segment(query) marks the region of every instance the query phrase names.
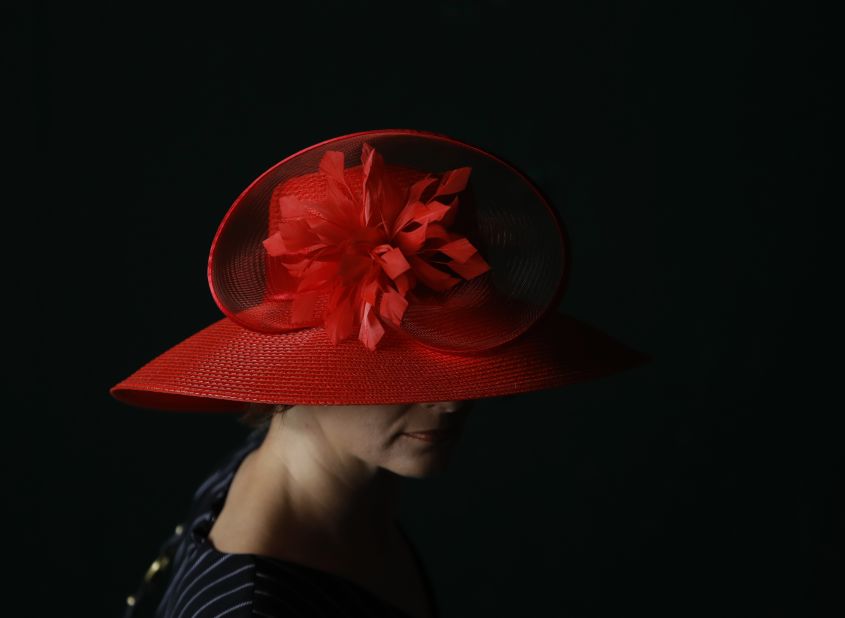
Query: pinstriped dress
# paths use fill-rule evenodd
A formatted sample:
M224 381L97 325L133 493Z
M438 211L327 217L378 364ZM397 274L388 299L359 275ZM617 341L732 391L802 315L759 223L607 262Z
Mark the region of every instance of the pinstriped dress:
M208 540L207 535L222 507L230 484L241 461L261 444L266 430L256 428L246 438L244 443L223 460L222 464L200 485L194 494L185 525L181 525L161 546L158 557L134 594L128 598L124 618L185 618L290 617L409 618L408 613L382 599L362 586L344 577L297 563L255 554L231 554L217 551ZM417 550L400 525L400 530L408 541L423 576L430 604L438 612L432 585Z

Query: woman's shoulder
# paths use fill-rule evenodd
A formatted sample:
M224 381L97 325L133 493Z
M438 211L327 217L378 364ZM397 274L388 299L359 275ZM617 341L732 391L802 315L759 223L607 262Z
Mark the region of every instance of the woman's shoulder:
M231 476L241 460L261 443L264 433L260 430L253 430L235 447L217 461L209 473L195 489L183 518L172 534L160 545L157 558L150 566L144 578L128 598L124 618L132 618L150 615L149 608L158 607L155 616L170 616L162 610L173 602L185 589L179 589L179 583L198 585L192 586L193 594L209 582L199 585L202 574L212 564L205 562L209 556L204 556L203 548L196 543L198 531L218 509ZM232 611L227 615L250 615ZM225 569L235 564L220 564Z
M371 593L343 577L302 564L259 554L242 554L218 552L210 543L192 542L188 546L169 582L167 588L155 614L156 618L207 617L251 617L255 616L296 618L315 617L362 617L407 618L407 614L380 600Z
M407 614L392 605L386 603L358 584L342 576L299 563L262 555L252 555L254 567L253 610L256 616L334 617L409 618Z
M170 572L155 614L156 618L263 616L267 617L346 616L408 618L406 614L384 603L367 590L344 577L300 563L260 554L223 552L216 548L209 535L222 507L235 471L248 454L259 445L263 436L262 432L251 432L243 443L220 461L212 474L207 477L195 492L189 517L169 568Z
M155 614L156 618L172 618L191 616L197 618L217 616L252 616L255 565L250 556L237 554L219 555L210 548L204 548L191 544L186 547L184 553L177 561Z

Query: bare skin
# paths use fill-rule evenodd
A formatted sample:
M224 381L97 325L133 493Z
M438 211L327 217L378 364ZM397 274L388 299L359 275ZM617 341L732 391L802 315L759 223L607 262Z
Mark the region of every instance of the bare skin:
M446 466L473 401L444 401L418 404L329 406L295 406L282 414L275 415L263 443L243 460L233 479L225 503L208 536L219 552L261 554L299 563L348 578L413 616L427 618L431 616L422 578L409 547L396 526L402 477L422 478L440 473ZM456 427L456 437L445 443L427 443L402 434L441 428Z

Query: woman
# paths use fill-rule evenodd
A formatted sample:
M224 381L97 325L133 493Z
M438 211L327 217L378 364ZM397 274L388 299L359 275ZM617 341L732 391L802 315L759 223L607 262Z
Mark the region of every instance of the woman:
M165 543L138 591L128 599L127 617L154 603L157 617L214 616L384 616L428 618L437 615L437 602L419 555L397 519L399 490L402 477L424 477L444 471L471 406L478 400L579 383L641 364L650 359L598 330L553 310L563 291L569 263L562 223L537 189L522 173L494 155L443 135L411 130L376 130L338 137L305 149L270 168L241 194L224 218L212 243L208 272L212 295L226 316L151 361L109 391L130 405L170 410L245 413L244 421L264 420L197 490L187 519Z
M399 482L403 476L425 477L443 470L472 402L436 402L417 406L274 406L231 460L206 481L207 492L198 499L187 534L188 544L174 568L198 565L188 576L180 575L171 580L160 608L161 615L190 615L203 607L204 615L272 615L330 615L336 603L345 596L360 596L353 606L366 616L436 616L435 601L415 552L399 526L397 518ZM312 579L317 578L307 590L294 593L279 581ZM443 431L442 436L413 434L418 429ZM252 614L235 612L248 602ZM245 582L238 574L251 576Z

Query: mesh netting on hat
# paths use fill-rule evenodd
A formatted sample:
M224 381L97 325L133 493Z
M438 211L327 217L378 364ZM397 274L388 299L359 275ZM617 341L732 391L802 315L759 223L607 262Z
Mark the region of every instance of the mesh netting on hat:
M236 199L217 231L209 258L209 281L215 300L227 316L246 328L263 333L278 333L309 328L328 328L353 340L338 345L362 345L355 337L376 347L379 336L399 327L427 347L458 354L490 349L516 338L547 312L562 293L566 263L565 237L559 219L534 186L514 168L493 155L445 136L409 130L387 130L361 133L324 142L293 155L267 170ZM462 188L432 200L432 193L451 184ZM402 229L388 223L404 220L398 213L415 214ZM469 170L465 185L458 177Z

